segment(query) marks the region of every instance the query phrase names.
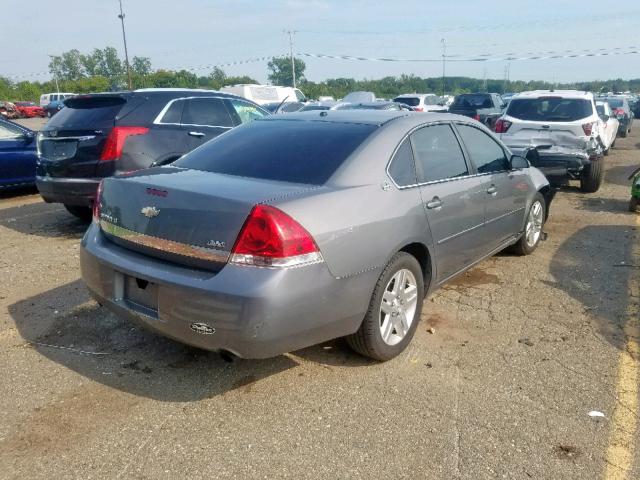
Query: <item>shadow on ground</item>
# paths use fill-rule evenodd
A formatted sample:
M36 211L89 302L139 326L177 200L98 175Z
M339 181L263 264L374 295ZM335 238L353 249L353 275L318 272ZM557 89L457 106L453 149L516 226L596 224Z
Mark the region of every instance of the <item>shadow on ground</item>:
M611 213L628 212L629 205L629 201L615 198L597 197L584 197L581 201L580 209L595 212Z
M626 309L629 301L628 285L634 269L640 268L640 259L632 258L631 249L635 234L634 227L623 225L591 225L583 228L566 240L560 247L552 259L550 270L556 282L547 282L552 286L561 290L580 302L596 324L596 334L618 348L624 348L625 338L622 329L626 319Z
M631 181L628 177L640 166L640 162L638 165L624 166L614 166L607 168L605 175L605 181L608 183L618 185L627 186L631 189Z
M85 222L81 221L66 211L64 207L58 204L39 203L35 203L0 209L0 225L24 234L52 238L81 238L89 225Z
M157 335L117 317L91 300L82 281L78 280L10 305L9 312L22 338L26 343L22 346L33 348L45 357L97 382L129 393L162 401L187 402L220 395L297 366L300 359L330 366L365 366L372 362L351 352L339 340L307 348L294 353L264 360L250 360L234 359L231 363L218 354L189 347Z
M38 189L34 186L24 186L26 187L21 187L0 189L0 200L5 199L10 199L28 195L38 194Z

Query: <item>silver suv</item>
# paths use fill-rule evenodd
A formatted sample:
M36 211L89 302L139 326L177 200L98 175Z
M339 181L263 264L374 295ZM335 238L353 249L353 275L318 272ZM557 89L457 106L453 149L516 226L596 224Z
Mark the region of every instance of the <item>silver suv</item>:
M503 142L515 153L529 152L528 159L539 168L555 183L564 183L569 179L579 179L581 188L584 192L596 192L602 184L605 143L601 137L603 126L595 106L593 93L571 90L541 90L517 94L512 98L504 115L496 122L495 130Z

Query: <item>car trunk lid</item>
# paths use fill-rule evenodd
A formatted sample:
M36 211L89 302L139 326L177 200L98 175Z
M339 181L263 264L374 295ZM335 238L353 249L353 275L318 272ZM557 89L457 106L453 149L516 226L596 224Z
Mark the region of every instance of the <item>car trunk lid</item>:
M306 185L247 178L172 167L158 167L123 177L105 180L100 205L100 225L106 236L119 245L152 256L177 263L213 270L221 268L226 262L243 225L254 205L308 191L310 186Z
M505 120L511 122L509 129L502 137L503 141L510 146L543 145L549 145L580 150L587 150L589 147L589 139L585 134L583 127L586 120L571 122L534 121L515 119L506 115Z

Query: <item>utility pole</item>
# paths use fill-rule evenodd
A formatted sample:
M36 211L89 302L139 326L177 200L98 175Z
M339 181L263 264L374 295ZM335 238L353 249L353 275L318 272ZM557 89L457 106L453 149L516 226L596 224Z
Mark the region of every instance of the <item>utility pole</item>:
M486 66L483 70L483 92L487 92L488 89L487 84L487 73Z
M120 12L118 17L121 21L123 38L125 54L125 62L128 80L128 86L129 90L132 90L132 82L129 62L125 30L124 21L125 15L122 8L122 0L119 0Z
M292 74L293 84L293 88L296 88L296 80L295 65L294 50L293 41L293 37L297 31L293 30L288 30L284 33L288 33L289 37L290 47L290 55Z
M60 92L59 86L58 82L57 67L56 63L54 59L55 56L51 55L48 55L51 59L54 66L53 70L54 78L56 86L56 90L59 95Z
M441 39L442 49L442 97L446 96L445 95L445 69L446 47L446 41L443 37L443 39Z

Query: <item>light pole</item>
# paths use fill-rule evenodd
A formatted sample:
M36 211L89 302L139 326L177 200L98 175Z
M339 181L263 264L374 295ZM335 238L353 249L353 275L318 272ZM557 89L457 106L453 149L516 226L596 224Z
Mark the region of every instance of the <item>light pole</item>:
M128 84L129 90L132 90L132 82L129 62L125 30L124 21L125 15L122 8L122 0L119 0L120 13L117 17L121 20L123 39L125 54L125 62L128 80Z
M295 63L293 47L293 37L297 31L293 30L289 30L285 32L288 33L289 37L290 45L290 55L292 72L293 86L294 90L296 87L296 82Z
M442 49L442 97L444 97L445 93L445 69L446 47L446 43L445 38L441 39Z
M53 55L48 55L48 57L52 59L51 60L53 65L53 71L54 79L56 86L56 90L58 94L58 98L60 93L59 88L57 73L57 65L55 59L54 61L55 56Z

